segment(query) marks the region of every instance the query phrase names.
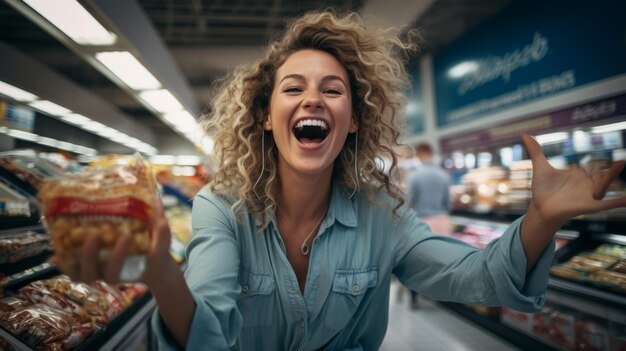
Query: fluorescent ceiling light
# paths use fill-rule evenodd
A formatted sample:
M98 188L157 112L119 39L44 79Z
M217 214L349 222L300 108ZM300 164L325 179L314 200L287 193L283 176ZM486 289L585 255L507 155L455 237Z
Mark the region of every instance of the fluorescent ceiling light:
M161 113L165 113L177 111L183 108L179 101L166 89L161 89L157 90L151 90L143 91L139 93L139 97L146 103L152 107L152 108Z
M109 45L114 44L117 37L105 28L76 0L23 0L26 3L48 21L77 43L84 45Z
M81 125L82 128L88 131L94 132L95 133L99 131L100 130L102 130L107 127L101 123L91 120Z
M62 141L58 141L57 146L57 148L59 148L70 151L74 151L74 147L75 145L71 143Z
M62 116L70 114L72 112L66 108L46 100L40 100L31 103L28 105L34 108L52 116Z
M167 165L174 165L176 161L176 157L171 155L154 155L150 157L150 162L154 164Z
M622 121L624 122L620 122L599 126L598 126L591 128L591 132L594 133L602 133L614 131L620 131L626 129L626 121Z
M56 147L58 143L59 142L55 139L40 136L38 140L38 143L44 145L54 147Z
M29 141L37 141L37 139L38 135L28 132L20 130L8 128L8 135L18 139Z
M478 65L476 62L472 61L465 61L460 63L449 69L447 74L451 78L459 78L465 75L475 71L478 69Z
M125 144L130 138L129 136L125 134L120 132L118 135L114 135L110 137L111 140L118 143L123 144Z
M535 137L536 141L540 144L547 144L554 143L562 141L567 140L569 137L567 132L557 132L555 133L551 133L547 134L539 135Z
M176 157L176 164L179 165L187 165L191 166L200 164L200 157L195 155L181 155Z
M25 140L39 144L49 146L82 154L93 155L97 154L97 150L83 146L57 140L52 138L40 136L36 134L15 129L8 128L4 127L0 127L0 133L5 134L17 139Z
M110 52L100 52L95 54L96 59L102 63L108 69L127 85L134 90L157 89L161 87L160 83L149 70L144 67L129 51L112 51Z
M188 132L195 132L200 128L198 123L194 117L186 110L177 111L168 113L163 116L165 120L173 125L173 127L184 134Z
M82 126L82 125L91 121L92 120L82 115L74 113L68 115L60 117L60 119L70 124L72 124L78 126Z
M122 133L112 128L108 127L104 126L106 127L94 132L99 135L106 138L111 139L116 136L120 136L124 133Z
M193 176L197 173L196 172L195 168L190 166L176 166L172 167L172 174L175 176Z
M28 92L1 81L0 82L0 94L7 96L15 100L23 102L30 102L38 99L38 97Z
M135 138L132 138L127 135L105 125L101 123L79 114L74 113L60 117L61 120L79 127L83 129L115 142L145 153L156 153L157 149Z
M213 149L214 142L212 138L207 136L204 136L201 140L201 146L203 150L206 154L211 154Z

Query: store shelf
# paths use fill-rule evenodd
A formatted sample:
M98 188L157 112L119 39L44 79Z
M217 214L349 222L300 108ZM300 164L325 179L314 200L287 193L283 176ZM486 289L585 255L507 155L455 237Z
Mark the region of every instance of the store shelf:
M156 303L151 294L147 292L124 311L101 331L89 338L78 348L74 351L80 351L97 350L101 351L116 350L126 350L135 349L130 346L141 340L141 336L148 336L147 329L151 327L148 322L156 307Z
M549 288L568 293L569 294L588 299L602 303L626 309L626 297L619 294L601 290L597 288L582 285L567 280L554 277L550 277L549 282Z
M147 292L101 330L87 338L78 348L72 349L74 351L82 351L97 350L101 351L120 350L134 350L149 334L148 329L150 326L148 322L155 309L156 304L151 294ZM34 349L18 338L17 338L0 326L0 336L11 344L12 350L21 351L33 351Z
M538 339L525 333L501 323L497 317L493 317L482 315L458 303L446 302L438 302L442 305L452 311L466 318L480 326L499 336L507 341L516 345L525 350L542 351L548 351L561 350Z

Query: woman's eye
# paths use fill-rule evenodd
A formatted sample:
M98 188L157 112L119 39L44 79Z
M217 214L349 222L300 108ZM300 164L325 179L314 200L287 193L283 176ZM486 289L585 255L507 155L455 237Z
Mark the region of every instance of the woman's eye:
M336 89L327 89L323 92L326 94L335 95L340 95L343 93L340 90Z
M297 93L302 91L302 89L298 87L288 87L284 89L283 88L283 92L288 93Z

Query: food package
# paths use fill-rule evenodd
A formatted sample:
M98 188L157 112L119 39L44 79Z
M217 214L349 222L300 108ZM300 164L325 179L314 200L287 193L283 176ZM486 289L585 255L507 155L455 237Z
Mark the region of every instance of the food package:
M106 325L108 322L121 313L124 307L120 302L110 301L105 294L99 290L84 283L74 282L67 276L63 275L50 279L37 281L30 284L39 287L44 287L51 291L55 292L72 301L78 304L82 307L82 313L89 321L98 326Z
M35 284L38 282L33 282L20 289L20 293L22 294L34 303L45 305L50 307L73 315L77 319L83 322L90 322L90 321L80 305L68 299L56 292L51 291L40 284Z
M129 251L129 258L141 256L147 252L149 245L149 233L158 197L158 192L154 178L146 161L138 153L124 164L98 168L88 169L80 173L68 175L47 181L40 190L38 196L42 205L46 227L51 233L55 251L62 261L71 262L78 259L79 252L86 237L96 235L99 240L99 246L105 252L113 248L118 237L122 235L130 236L132 240Z
M89 324L82 324L72 314L41 304L34 304L24 307L15 309L11 311L0 311L0 324L11 333L25 342L38 350L68 350L76 347L82 343L93 330Z
M119 284L116 284L116 288L120 291L122 297L127 305L133 302L142 296L146 293L148 289L146 285L139 283L123 283Z
M50 236L46 234L38 233L31 231L27 231L18 233L0 236L0 264L10 263L14 263L27 258L35 256L43 252L51 249L50 240Z

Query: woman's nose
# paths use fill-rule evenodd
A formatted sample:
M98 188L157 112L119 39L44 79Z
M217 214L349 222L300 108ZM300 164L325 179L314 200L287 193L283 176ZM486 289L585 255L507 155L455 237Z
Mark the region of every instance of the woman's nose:
M324 107L323 106L319 92L308 92L304 98L303 105L303 107L308 108L316 109Z

